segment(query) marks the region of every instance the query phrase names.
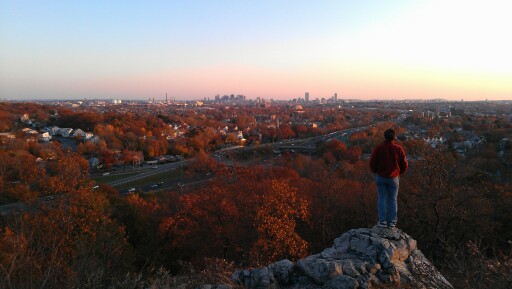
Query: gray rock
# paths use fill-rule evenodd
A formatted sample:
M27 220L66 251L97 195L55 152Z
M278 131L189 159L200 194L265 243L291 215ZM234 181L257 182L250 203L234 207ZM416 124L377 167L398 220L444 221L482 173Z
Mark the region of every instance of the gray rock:
M346 275L353 277L356 277L362 274L366 273L366 267L363 261L355 259L347 259L345 260L341 260L340 263L342 264L343 274Z
M287 288L292 289L351 288L366 289L385 284L409 288L436 289L454 289L451 285L424 256L418 249L416 241L399 229L391 229L375 227L370 229L364 228L350 230L335 240L332 247L324 249L321 253L309 256L298 261L295 265L290 260L282 260L259 269L238 271L233 274L232 278L235 283L243 285L249 289Z
M243 270L237 271L233 273L231 279L237 284L242 285L247 288L256 289L267 289L278 288L276 281L271 270L267 267L262 267L262 268L251 270L252 271L247 270Z
M313 255L308 257L297 262L297 267L307 276L313 279L317 284L322 284L342 274L342 264L335 261L326 260L321 258L316 257L319 255Z
M250 271L248 270L240 270L234 272L231 277L232 280L235 284L244 285L247 287L245 280L248 280L250 276Z
M383 269L388 270L394 266L392 262L392 259L390 255L387 250L382 250L379 254L379 255L378 259Z
M331 280L325 284L324 288L335 289L356 289L360 286L359 285L356 279L345 275L341 275Z
M255 269L250 272L250 282L248 286L246 287L251 288L258 289L277 288L275 280L272 271L267 268L269 267L263 267L259 269Z
M415 281L423 286L422 288L431 288L450 289L454 288L452 286L429 261L423 254L420 250L415 250L411 255L411 257L405 263L408 269L412 276L429 276L429 278L415 278Z
M233 289L233 286L232 286L228 284L220 284L216 285L206 284L198 288L201 289Z
M279 284L284 285L288 284L294 268L294 263L289 260L286 259L279 261L269 265L268 267L272 272L274 277Z

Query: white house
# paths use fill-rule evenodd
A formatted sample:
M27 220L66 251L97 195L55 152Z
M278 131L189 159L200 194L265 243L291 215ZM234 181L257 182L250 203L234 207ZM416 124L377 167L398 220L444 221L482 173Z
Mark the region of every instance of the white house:
M243 132L242 131L238 131L237 138L239 141L245 140L243 134Z
M85 132L83 136L83 140L85 141L87 140L91 140L94 136L95 135L91 132Z
M8 141L15 140L16 138L16 136L12 133L0 133L0 142L1 144L5 144Z
M81 129L77 129L73 130L72 136L73 138L80 137L82 139L84 139L85 135L85 132Z
M90 137L86 139L86 141L90 141L94 143L99 143L100 141L100 140L99 136L92 135L91 137L90 135Z
M51 140L52 138L52 137L49 132L45 132L40 134L39 135L38 140L42 142L47 142Z
M48 131L52 136L59 134L60 128L57 126L53 126L49 128Z
M33 135L39 134L38 133L38 132L32 129L28 128L25 128L21 130L26 134Z
M69 137L73 130L72 128L60 128L59 130L59 134L64 137Z
M73 138L77 138L78 137L83 141L91 140L94 136L95 135L91 132L86 132L81 129L77 129L73 131L72 136Z
M20 119L22 123L28 123L30 120L30 118L28 114L25 114L21 116Z

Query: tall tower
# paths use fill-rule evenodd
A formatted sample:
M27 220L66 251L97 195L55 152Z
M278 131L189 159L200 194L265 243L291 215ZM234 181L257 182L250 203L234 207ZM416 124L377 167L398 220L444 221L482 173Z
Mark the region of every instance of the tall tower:
M168 104L168 100L167 91L166 93L166 99L165 103Z
M334 101L337 102L337 93L334 93Z
M305 92L305 102L309 102L309 92Z

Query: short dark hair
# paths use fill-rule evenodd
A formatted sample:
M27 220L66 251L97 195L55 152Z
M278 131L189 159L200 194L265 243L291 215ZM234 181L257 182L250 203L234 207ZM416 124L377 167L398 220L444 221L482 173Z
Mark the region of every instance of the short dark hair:
M391 129L387 129L384 133L384 136L386 140L390 141L395 139L396 135L396 133L394 129L390 128Z

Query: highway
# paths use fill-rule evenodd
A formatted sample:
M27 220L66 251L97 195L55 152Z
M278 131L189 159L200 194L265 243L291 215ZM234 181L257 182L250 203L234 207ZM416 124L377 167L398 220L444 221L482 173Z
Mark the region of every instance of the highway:
M305 139L291 140L282 141L269 144L272 149L290 150L297 149L306 149L315 150L318 144L329 141L333 139L337 139L348 138L352 133L364 130L381 122L372 124L361 127L347 129L334 132L325 135L313 137ZM118 191L122 194L128 194L135 191L145 192L171 188L177 186L183 191L183 187L211 180L216 177L208 174L185 178L172 180ZM187 165L190 160L184 160L179 162L157 165L138 174L128 176L124 178L111 181L108 184L114 187L142 179ZM38 198L34 203L28 203L20 202L0 206L0 215L5 215L14 212L29 211L37 208L40 203L46 202L50 202L56 198L62 196L56 195ZM231 150L254 150L256 147L243 147L235 146L216 151L215 154L224 153ZM402 115L394 122L402 122L406 117L406 115ZM228 163L230 161L224 160Z
M182 161L154 166L156 168L147 170L139 174L129 176L120 180L115 180L111 182L107 183L110 185L114 187L119 186L123 184L141 179L149 177L166 171L173 170L186 165L189 161L187 160L183 160L185 161Z
M4 216L12 213L23 212L27 212L36 210L39 206L41 204L50 202L56 199L57 198L62 198L63 196L61 193L60 195L56 195L41 197L32 202L18 202L0 206L0 215Z

